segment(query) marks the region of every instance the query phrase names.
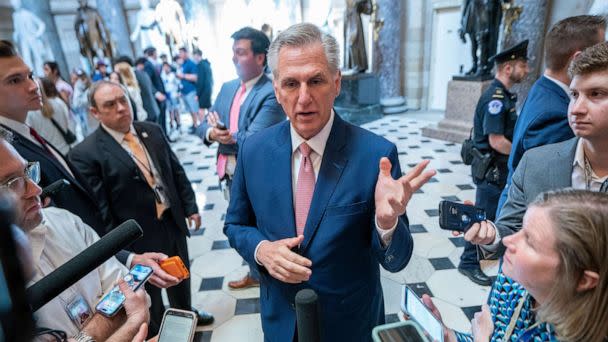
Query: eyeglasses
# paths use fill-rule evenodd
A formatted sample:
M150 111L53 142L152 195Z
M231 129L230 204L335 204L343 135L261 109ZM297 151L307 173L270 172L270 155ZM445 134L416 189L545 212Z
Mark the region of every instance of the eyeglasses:
M19 195L24 194L27 188L28 179L35 184L39 183L41 175L40 170L40 166L39 162L29 162L24 170L24 176L16 177L11 179L4 183L0 185L0 188L6 188L11 191Z

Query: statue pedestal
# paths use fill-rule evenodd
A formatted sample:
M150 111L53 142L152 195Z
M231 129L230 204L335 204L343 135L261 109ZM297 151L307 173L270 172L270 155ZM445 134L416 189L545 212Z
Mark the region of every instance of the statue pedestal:
M370 73L359 73L350 75L343 75L341 82L341 90L339 95L336 99L334 105L335 108L342 118L353 124L358 125L381 118L382 114L379 97L379 81L377 75Z
M478 81L451 80L448 84L448 90L445 117L436 125L432 125L422 128L422 136L458 143L462 143L468 137L473 126L473 120L477 103L482 94L489 86L492 80Z

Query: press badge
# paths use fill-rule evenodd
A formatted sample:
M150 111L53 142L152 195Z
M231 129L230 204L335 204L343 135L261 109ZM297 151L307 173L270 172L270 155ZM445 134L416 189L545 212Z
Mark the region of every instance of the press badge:
M93 315L92 311L90 307L84 298L78 293L66 306L66 310L70 318L79 329L81 329L89 318Z

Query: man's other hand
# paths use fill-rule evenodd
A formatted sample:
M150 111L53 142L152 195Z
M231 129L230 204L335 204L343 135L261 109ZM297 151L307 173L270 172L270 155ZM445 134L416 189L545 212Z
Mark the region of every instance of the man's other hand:
M413 194L417 190L435 175L435 170L428 170L423 172L430 161L425 159L405 175L396 180L392 178L391 171L392 166L389 158L383 157L380 161L380 169L378 179L376 185L375 194L376 217L380 229L390 229L396 224L398 217L405 213L406 207Z
M267 269L271 276L283 282L296 284L309 280L312 273L310 268L312 264L310 260L299 255L290 249L296 247L302 243L304 236L300 236L271 242L269 241L264 241L260 244L257 252L256 259Z
M150 283L155 286L161 288L168 288L179 284L181 280L167 273L160 267L159 263L163 260L168 258L168 256L164 254L160 253L144 253L142 254L135 254L132 259L131 265L133 266L137 264L140 264L151 267L153 269L153 273L149 280Z

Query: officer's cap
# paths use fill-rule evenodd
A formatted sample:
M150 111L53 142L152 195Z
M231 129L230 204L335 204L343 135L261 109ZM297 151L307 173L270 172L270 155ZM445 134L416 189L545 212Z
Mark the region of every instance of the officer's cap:
M501 64L506 62L515 60L520 59L527 61L527 48L529 40L525 40L508 49L501 52L490 58L492 60L497 64Z

